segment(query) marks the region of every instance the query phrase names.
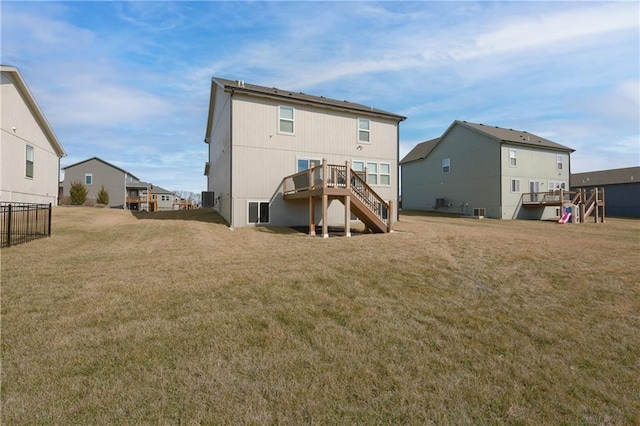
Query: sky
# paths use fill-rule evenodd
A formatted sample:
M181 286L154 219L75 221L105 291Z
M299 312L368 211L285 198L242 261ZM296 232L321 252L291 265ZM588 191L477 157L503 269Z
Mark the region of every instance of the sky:
M575 149L571 157L572 173L640 165L640 2L490 1L377 2L359 1L321 2L263 1L241 2L220 1L40 2L0 0L0 63L18 68L68 155L61 160L62 167L96 156L126 170L143 180L170 190L199 193L207 189L204 167L209 152L204 141L212 76L363 104L408 117L400 126L400 159L420 142L440 136L455 119L527 131Z

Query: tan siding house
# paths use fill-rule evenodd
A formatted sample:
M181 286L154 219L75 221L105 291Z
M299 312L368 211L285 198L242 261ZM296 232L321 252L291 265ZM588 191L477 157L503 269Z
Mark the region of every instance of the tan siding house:
M60 158L66 155L53 130L40 109L17 68L0 64L1 76L0 98L1 102L0 129L0 202L48 203L57 204L58 188L60 169Z
M208 191L214 192L215 207L233 228L260 225L297 226L308 225L310 205L303 200L288 200L283 197L283 178L318 165L324 160L329 164L345 165L347 161L353 169L368 175L368 184L382 199L392 201L397 207L398 189L398 140L399 124L405 117L357 104L223 79L213 77L205 142L209 144L209 157L205 169ZM325 220L331 225L343 225L345 220L345 206L337 199L330 202L326 219L321 213L316 216L318 222Z
M528 195L569 188L570 155L574 150L528 132L460 121L454 121L441 137L419 144L401 160L402 186L402 209L427 210L504 219L528 218L533 219L548 219L558 217L559 209L542 205L523 208L522 200L536 197Z

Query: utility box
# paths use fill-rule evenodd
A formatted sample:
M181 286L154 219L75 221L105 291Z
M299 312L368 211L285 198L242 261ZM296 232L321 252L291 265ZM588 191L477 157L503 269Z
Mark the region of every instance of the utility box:
M202 205L204 207L214 207L215 203L215 193L212 191L202 191L201 195Z

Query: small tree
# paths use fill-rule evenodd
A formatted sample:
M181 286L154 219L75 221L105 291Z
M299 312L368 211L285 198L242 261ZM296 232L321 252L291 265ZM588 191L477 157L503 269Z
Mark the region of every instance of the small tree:
M85 203L87 196L87 190L85 186L80 182L73 182L71 185L70 191L71 205L82 205Z
M107 205L109 204L109 195L107 190L106 190L103 185L97 195L97 199L96 200L98 204Z

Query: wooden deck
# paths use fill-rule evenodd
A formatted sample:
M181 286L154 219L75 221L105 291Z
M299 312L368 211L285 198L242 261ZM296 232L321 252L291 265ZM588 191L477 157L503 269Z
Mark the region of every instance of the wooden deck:
M338 199L345 205L345 235L350 237L350 228L351 212L355 215L373 232L383 233L392 231L392 214L393 202L385 202L366 182L359 174L351 169L348 161L343 165L328 165L325 160L322 165L285 177L283 185L283 196L284 200L309 199L309 223L310 235L315 235L315 200L322 200L322 217L326 219L329 200ZM323 220L323 238L328 236L328 228L327 221Z
M563 189L548 192L526 193L522 194L522 206L526 208L530 208L552 206L558 206L562 207L571 206L575 206L576 210L576 222L583 223L593 214L595 222L605 223L605 197L604 188L594 188L589 192L583 189L575 191L567 191Z

